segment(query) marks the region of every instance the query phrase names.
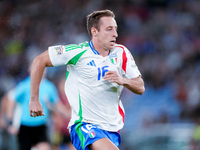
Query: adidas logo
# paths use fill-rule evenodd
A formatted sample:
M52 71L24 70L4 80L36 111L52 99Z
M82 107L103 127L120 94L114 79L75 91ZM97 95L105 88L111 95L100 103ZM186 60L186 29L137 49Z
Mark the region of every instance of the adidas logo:
M87 65L94 66L96 67L96 65L93 59L92 62L91 60L88 64L87 62Z

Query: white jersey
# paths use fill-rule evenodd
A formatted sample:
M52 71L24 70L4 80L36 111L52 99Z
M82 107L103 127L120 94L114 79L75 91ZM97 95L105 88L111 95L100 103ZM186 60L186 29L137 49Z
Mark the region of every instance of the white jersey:
M48 49L51 62L55 66L67 65L67 72L65 86L65 92L72 109L72 114L70 122L68 127L69 127L78 122L86 122L91 123L98 126L100 129L110 131L118 131L123 127L124 123L124 116L125 114L123 106L121 102L120 97L123 86L119 85L115 83L110 83L102 78L105 74L109 70L118 72L117 73L121 76L128 78L134 78L139 77L140 73L131 54L128 49L121 45L116 44L114 48L110 52L108 56L102 57L93 47L92 43L85 42L78 45L72 44L68 45L64 45L52 46Z

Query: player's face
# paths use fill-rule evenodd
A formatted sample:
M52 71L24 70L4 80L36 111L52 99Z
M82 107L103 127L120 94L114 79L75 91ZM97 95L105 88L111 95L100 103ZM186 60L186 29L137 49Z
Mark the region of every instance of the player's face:
M116 43L116 38L118 37L117 28L117 24L114 18L110 17L102 17L100 20L100 25L98 33L98 41L99 41L102 48L106 50L111 50L113 48Z

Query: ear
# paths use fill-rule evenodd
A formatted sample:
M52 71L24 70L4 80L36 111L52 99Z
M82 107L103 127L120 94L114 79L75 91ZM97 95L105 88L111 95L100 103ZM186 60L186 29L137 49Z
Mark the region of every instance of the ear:
M98 31L95 27L92 27L91 30L92 35L95 36L97 35Z

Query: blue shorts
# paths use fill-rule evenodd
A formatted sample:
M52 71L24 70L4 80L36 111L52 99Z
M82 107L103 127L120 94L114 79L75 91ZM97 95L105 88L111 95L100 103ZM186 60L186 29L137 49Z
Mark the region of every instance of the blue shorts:
M107 138L111 140L118 148L121 142L121 137L119 133L120 132L112 132L99 129L97 126L88 123L82 122L79 123L75 124L72 126L71 127L71 140L73 144L77 150L89 150L87 146L102 138Z

